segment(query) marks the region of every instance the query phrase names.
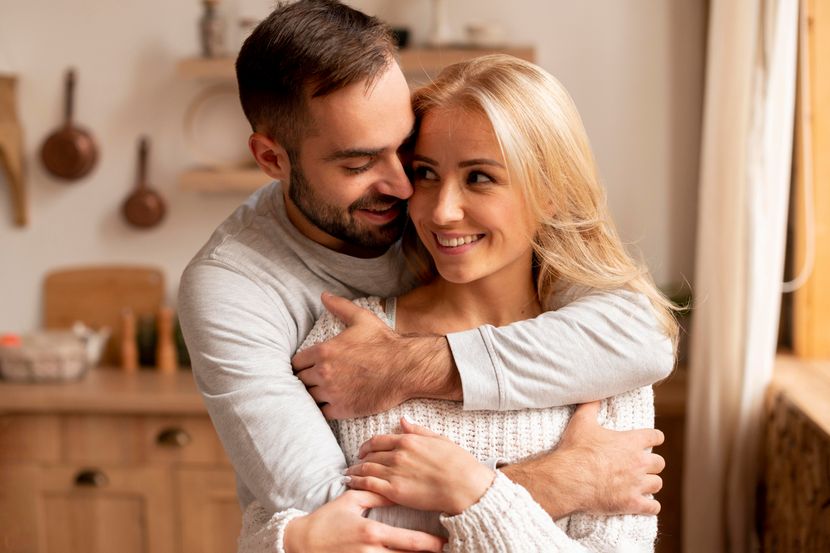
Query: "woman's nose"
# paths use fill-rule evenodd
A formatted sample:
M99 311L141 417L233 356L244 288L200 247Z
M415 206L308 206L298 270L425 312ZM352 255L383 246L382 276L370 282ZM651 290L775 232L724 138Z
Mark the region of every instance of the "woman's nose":
M463 201L463 194L452 182L443 182L436 198L436 202L433 211L433 220L435 224L444 225L461 220L464 216Z

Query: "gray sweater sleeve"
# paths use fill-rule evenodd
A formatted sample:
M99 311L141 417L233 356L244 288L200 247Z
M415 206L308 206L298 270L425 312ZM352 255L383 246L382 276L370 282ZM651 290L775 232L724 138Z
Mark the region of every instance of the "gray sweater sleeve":
M291 507L311 511L344 492L341 472L346 466L345 458L330 428L316 404L292 370L290 359L297 330L277 296L265 292L249 279L219 263L202 262L189 267L183 275L179 293L179 315L185 339L191 356L195 380L221 441L242 483L265 508L274 511Z
M611 292L594 292L586 294L558 309L546 312L536 318L501 327L485 326L447 336L462 381L464 408L468 410L511 410L560 406L605 398L658 381L668 376L674 364L672 341L659 328L653 307L643 294L623 290Z

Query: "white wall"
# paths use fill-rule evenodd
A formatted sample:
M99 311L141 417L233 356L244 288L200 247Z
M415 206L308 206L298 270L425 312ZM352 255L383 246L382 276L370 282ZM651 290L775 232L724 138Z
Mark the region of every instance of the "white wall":
M0 331L26 331L40 324L40 289L45 272L58 266L120 262L159 265L166 273L171 301L182 269L217 224L245 197L214 196L178 191L176 174L193 161L183 141L182 115L188 103L200 90L200 84L177 79L175 61L197 51L196 23L202 8L197 0L114 2L107 0L0 0L0 70L12 67L19 75L19 115L25 130L31 224L22 230L12 225L9 189L0 175ZM706 3L692 0L516 0L502 3L477 0L447 0L454 30L460 38L465 21L499 21L512 41L537 45L539 63L558 77L572 93L585 121L608 191L610 205L624 239L640 247L659 284L692 276L699 128ZM69 64L78 68L77 120L95 134L102 152L98 166L88 178L66 186L45 174L37 157L41 141L61 122L63 72ZM152 138L150 181L168 199L168 217L160 227L147 231L131 229L120 219L119 208L134 182L136 138L143 132ZM356 0L350 3L397 24L410 24L415 42L427 37L430 3L425 0ZM265 16L273 3L267 0L227 0L224 9L228 15Z

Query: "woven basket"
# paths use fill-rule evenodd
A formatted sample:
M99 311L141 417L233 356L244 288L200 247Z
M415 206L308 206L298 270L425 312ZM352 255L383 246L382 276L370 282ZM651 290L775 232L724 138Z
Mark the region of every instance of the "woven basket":
M72 332L50 331L23 335L19 345L0 345L0 374L5 380L34 382L47 381L61 381L78 379L85 373L89 366L83 341L76 337Z

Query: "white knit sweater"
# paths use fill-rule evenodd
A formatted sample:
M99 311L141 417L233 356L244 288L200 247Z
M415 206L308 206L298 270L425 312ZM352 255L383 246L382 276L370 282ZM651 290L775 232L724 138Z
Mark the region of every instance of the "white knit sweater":
M395 506L373 509L370 518L395 526L421 530L448 537L447 550L454 553L519 553L589 551L616 552L652 552L657 530L657 518L652 516L599 516L576 514L554 522L524 488L497 471L496 479L482 498L462 513L452 517ZM349 420L335 421L330 423L349 465L356 463L359 446L374 435L396 433L401 416L445 436L491 466L496 461L511 463L552 448L557 444L573 412L573 407L496 412L482 411L464 411L459 403L439 400L412 400L383 413ZM283 539L285 528L290 520L306 513L293 509L270 515L258 502L253 502L245 511L239 543L239 553L283 552ZM653 398L651 387L644 387L602 401L598 421L605 427L616 430L652 427L654 423ZM306 348L335 336L345 328L339 320L327 313L319 319L300 349ZM371 310L394 328L395 301L387 300L387 315L378 298L363 298L354 302Z

